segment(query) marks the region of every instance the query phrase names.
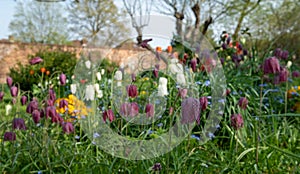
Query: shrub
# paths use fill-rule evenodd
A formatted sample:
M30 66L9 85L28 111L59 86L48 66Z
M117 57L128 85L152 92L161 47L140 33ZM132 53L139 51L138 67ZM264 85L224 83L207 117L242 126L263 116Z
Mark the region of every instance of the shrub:
M34 85L38 85L38 83L42 81L45 82L51 79L56 75L62 72L68 76L72 75L77 61L76 54L72 52L60 51L42 51L29 56L29 60L35 57L40 57L44 60L41 63L33 65L29 64L23 65L19 62L17 68L10 69L9 77L10 76L13 78L14 82L20 84L20 89L24 91L32 91Z

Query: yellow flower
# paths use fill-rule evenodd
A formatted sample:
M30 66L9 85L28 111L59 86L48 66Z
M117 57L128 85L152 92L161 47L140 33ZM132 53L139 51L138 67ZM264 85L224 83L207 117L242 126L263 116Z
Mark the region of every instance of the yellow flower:
M71 122L75 120L76 119L80 119L82 115L83 116L87 116L89 111L90 113L91 111L91 109L87 109L83 101L77 99L76 96L75 96L71 94L71 95L68 96L68 98L60 98L55 101L56 111L61 114L65 114L65 113L68 109L68 115L74 118L66 118L65 121L67 122ZM59 102L64 99L68 102L68 107L60 108L59 107Z
M140 91L142 92L139 94L144 95L148 92L144 91Z

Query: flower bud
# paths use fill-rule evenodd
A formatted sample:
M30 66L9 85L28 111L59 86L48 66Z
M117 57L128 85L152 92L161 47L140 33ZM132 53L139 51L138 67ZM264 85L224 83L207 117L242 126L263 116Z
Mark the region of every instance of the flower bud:
M200 97L199 102L200 102L200 106L202 111L206 110L208 105L208 101L207 97Z
M292 73L292 77L295 78L300 77L300 72L298 71L293 71ZM0 96L0 100L1 102L1 98Z
M21 99L21 104L24 105L27 103L27 97L26 96L22 96Z
M233 114L231 117L231 126L236 130L237 130L243 127L244 124L243 119L241 115L242 114Z
M154 115L154 108L153 104L149 103L146 105L145 111L146 113L146 117L153 117Z
M187 96L188 90L189 89L181 88L180 88L178 92L178 94L181 98L185 98Z
M5 93L2 91L0 91L0 103L2 101Z
M111 123L115 118L113 111L110 109L103 112L103 119L105 123L108 118Z
M195 58L193 58L190 63L191 65L191 67L194 73L195 72L197 71L197 59Z
M18 94L18 88L16 86L12 86L10 89L11 95L12 97L16 97Z
M8 87L11 87L13 83L13 79L12 78L8 76L6 79L6 80Z
M43 59L39 57L34 57L36 58L32 58L29 62L32 66L33 65L43 62Z
M246 109L248 104L248 101L246 97L241 97L238 102L238 104L241 109Z
M35 121L35 124L39 123L40 119L41 119L41 115L39 110L35 110L32 112L32 116L34 123Z
M62 73L59 77L60 83L60 85L65 85L66 83L66 75Z

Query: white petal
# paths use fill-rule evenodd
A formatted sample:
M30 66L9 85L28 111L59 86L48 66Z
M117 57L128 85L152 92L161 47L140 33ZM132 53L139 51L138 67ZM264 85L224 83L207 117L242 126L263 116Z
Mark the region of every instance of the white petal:
M91 66L91 62L89 60L85 62L86 67L87 67L89 70Z

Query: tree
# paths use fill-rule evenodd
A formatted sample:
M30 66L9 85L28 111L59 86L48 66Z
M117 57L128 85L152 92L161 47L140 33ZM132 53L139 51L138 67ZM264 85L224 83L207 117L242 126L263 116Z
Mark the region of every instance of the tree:
M99 46L104 45L108 46L112 46L118 43L124 39L128 31L125 24L122 23L122 16L124 16L122 12L120 12L112 0L77 0L72 2L68 8L70 13L69 15L69 19L71 26L71 31L76 34L77 37L86 38L90 42L91 42L95 45Z
M140 0L123 0L123 3L125 7L126 11L129 15L131 19L132 26L136 31L138 35L136 39L138 44L141 44L143 39L143 28L147 26L149 24L151 9L153 2L152 0L148 0L144 1Z
M63 15L64 9L62 3L53 3L39 2L32 0L19 0L16 5L16 12L14 15L13 19L10 24L9 27L15 39L24 42L34 42L56 44L62 44L67 42L68 36L68 31L65 25L67 23L67 19Z

